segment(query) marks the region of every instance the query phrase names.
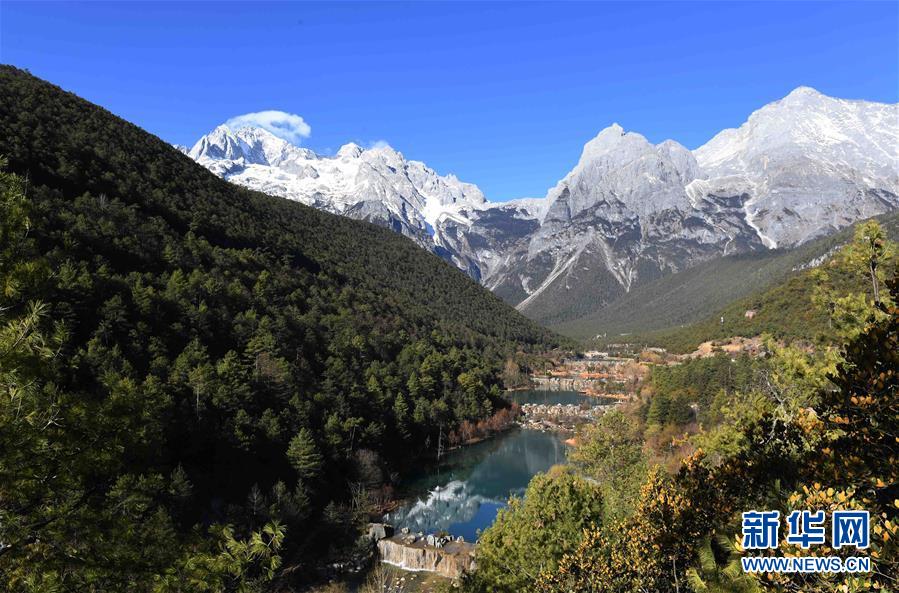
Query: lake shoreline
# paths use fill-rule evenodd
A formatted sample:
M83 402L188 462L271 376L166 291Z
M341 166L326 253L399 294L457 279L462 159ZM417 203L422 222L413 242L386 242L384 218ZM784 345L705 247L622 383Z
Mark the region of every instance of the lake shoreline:
M498 431L468 440L447 450L438 463L432 455L430 463L404 475L398 483L396 502L378 520L394 526L398 531L407 526L412 533L448 533L454 537L462 535L466 541L476 541L480 531L492 525L498 510L505 506L510 496L523 494L532 477L566 461L569 445L564 442L572 432L532 430L519 415L515 422ZM528 403L557 403L596 407L597 399L574 391L531 390L506 391L505 396L509 401L523 406Z

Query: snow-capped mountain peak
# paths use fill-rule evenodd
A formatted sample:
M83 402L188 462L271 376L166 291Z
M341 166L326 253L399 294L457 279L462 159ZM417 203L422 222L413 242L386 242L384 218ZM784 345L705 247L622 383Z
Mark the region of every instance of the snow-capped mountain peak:
M576 168L592 164L604 158L613 158L617 160L627 159L634 151L638 151L648 142L642 135L632 132L626 132L618 123L614 123L599 132L596 136L585 144Z
M813 87L801 85L790 92L785 98L786 100L808 98L826 98L826 96Z
M747 206L747 216L769 245L795 245L822 233L899 206L899 105L831 98L809 87L799 87L784 98L754 111L740 128L724 130L694 152L705 177L725 191L735 191L739 188L751 188L752 200Z
M295 146L264 129L250 126L242 127L235 131L225 125L221 125L197 141L188 154L197 161L228 161L271 166L278 166L282 163L299 159L314 160L318 158L311 150Z
M570 219L597 206L618 204L635 213L643 215L673 207L684 207L689 203L683 187L698 175L698 167L692 153L680 144L670 140L655 146L639 133L626 131L616 123L603 130L585 145L577 165L546 195L550 204L546 218L563 220Z
M219 159L228 159L235 160L244 156L240 144L239 140L229 128L224 125L219 125L214 130L200 138L190 150L189 155L193 159L198 160L202 158Z
M746 122L738 128L724 130L696 150L695 154L702 167L712 173L742 172L751 165L751 158L763 152L790 150L807 156L824 158L847 157L854 160L847 164L870 166L876 160L885 169L896 169L897 149L899 145L899 105L847 100L829 97L809 87L799 87L782 99L771 103L752 113ZM827 154L832 148L836 154Z
M340 147L340 148L337 152L337 157L348 158L358 158L364 151L361 146L355 143L351 142Z
M590 168L605 174L630 166L645 168L647 159L658 159L671 166L686 183L698 176L698 168L695 158L689 149L673 140L666 140L656 145L651 144L643 135L632 131L627 131L618 124L614 123L601 131L598 135L585 144L578 163L565 179L570 179Z
M576 165L542 198L489 204L477 186L438 172L384 144L366 149L354 143L344 144L334 156L321 156L255 128L230 129L221 125L198 141L188 154L213 171L237 183L336 213L385 225L441 255L535 317L567 300L582 308L596 307L640 282L714 257L765 248L790 247L868 217L899 208L899 105L831 98L810 87L801 87L753 112L742 125L722 131L694 152L670 139L655 145L642 135L612 123L585 144Z
M296 146L263 129L249 126L234 130L222 124L198 140L189 152L190 156L217 174L235 183L332 212L381 224L405 234L426 248L438 250L463 268L468 264L444 245L440 225L447 220L467 226L473 213L486 207L486 199L476 185L463 182L453 175L442 176L421 162L406 160L402 153L383 143L367 149L353 142L342 145L334 156L321 156L308 149Z
M640 281L689 266L708 258L744 251L793 246L856 221L899 208L899 113L897 105L836 99L808 87L799 87L785 97L759 108L739 127L723 131L694 152L671 140L654 145L643 136L612 124L587 143L575 167L546 195L550 205L538 228L509 254L487 284L533 315L551 317L562 302L577 310L600 305Z

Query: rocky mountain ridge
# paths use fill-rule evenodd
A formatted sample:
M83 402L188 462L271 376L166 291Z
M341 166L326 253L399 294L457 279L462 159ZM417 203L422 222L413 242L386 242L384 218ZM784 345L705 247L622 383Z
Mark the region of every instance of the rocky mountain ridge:
M316 208L389 227L447 259L480 281L482 269L489 269L495 246L502 244L508 231L501 228L508 226L516 237L530 230L528 222L536 219L537 206L532 199L497 204L488 202L477 186L460 181L453 175L441 176L421 162L407 159L387 144L366 149L354 143L343 145L334 156L321 156L308 149L295 146L261 128L245 127L235 130L222 125L198 140L186 154L218 175L240 185L307 204ZM461 235L471 228L481 231L479 221L488 220L489 229L482 229L491 238L485 243L468 241Z
M719 256L776 248L792 248L860 220L899 208L899 115L898 105L836 99L802 86L785 97L758 110L739 128L723 131L693 152L670 139L655 146L643 137L613 124L585 145L580 161L547 195L548 207L538 230L505 254L506 265L495 271L486 284L532 317L547 323L576 319L598 310L630 290L633 286Z
M254 127L231 130L222 125L199 140L187 154L217 174L234 182L330 211L388 226L445 258L532 317L545 322L562 321L591 313L641 283L719 256L775 248L791 248L860 220L899 208L899 105L836 99L801 86L784 98L760 108L739 128L724 130L693 152L672 139L656 144L613 123L586 144L576 166L543 197L491 204L475 185L439 174L421 162L408 160L389 146L364 149L352 143L342 147L335 156L321 156Z

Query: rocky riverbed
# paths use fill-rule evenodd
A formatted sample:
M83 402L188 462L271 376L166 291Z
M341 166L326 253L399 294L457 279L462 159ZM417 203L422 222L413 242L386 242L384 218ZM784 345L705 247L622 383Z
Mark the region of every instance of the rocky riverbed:
M591 406L580 404L539 404L530 403L522 405L522 413L519 422L522 427L533 430L548 431L570 431L580 424L591 421L604 413L611 406L605 405L597 405Z

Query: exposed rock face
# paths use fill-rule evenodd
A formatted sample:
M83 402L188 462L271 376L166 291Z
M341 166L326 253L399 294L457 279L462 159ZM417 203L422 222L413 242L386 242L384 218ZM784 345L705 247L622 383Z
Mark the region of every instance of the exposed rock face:
M528 429L546 431L564 431L573 430L579 425L591 421L605 413L611 406L584 406L572 404L541 404L527 403L522 406L523 417L520 421L521 425Z
M249 187L394 229L454 264L533 318L550 323L587 315L641 283L718 256L776 247L791 247L865 218L899 208L899 105L835 99L801 86L784 98L758 109L740 128L724 130L694 152L671 140L654 145L642 136L613 124L585 145L577 165L543 198L489 204L478 188L451 175L441 176L421 162L410 161L388 146L366 149L348 143L333 157L319 156L254 127L231 130L223 125L198 141L188 154L220 176Z
M496 203L486 207L461 209L458 216L441 216L437 222L434 238L439 255L444 248L451 255L450 259L465 261L461 267L474 278L489 287L493 284L492 279L498 271L507 267L509 255L515 252L524 237L530 236L539 229L544 200L523 199L502 203Z
M793 246L861 219L886 212L899 206L899 106L863 101L842 100L826 96L809 87L799 87L787 96L755 111L740 128L724 130L694 152L709 183L730 194L741 193L745 188L750 198L746 205L747 219L769 246Z
M376 542L392 536L394 532L393 526L383 523L369 523L367 534L368 538Z
M352 143L345 145L332 157L318 155L310 150L295 146L261 128L245 127L235 130L222 125L203 137L187 152L189 156L221 177L250 188L297 201L317 208L382 225L405 235L466 271L476 279L483 277L482 258L489 263L503 244L505 235L512 234L517 238L533 228L519 223L533 218L525 204L489 204L476 185L460 181L453 175L441 176L421 162L406 159L389 145L366 149Z
M489 286L504 295L524 294L518 308L538 318L551 321L551 312L561 301L571 316L585 313L631 289L635 282L648 280L708 258L737 251L764 248L760 239L746 221L741 207L748 196L727 196L687 190L701 172L692 152L671 140L654 146L642 136L612 125L587 144L576 167L548 193L549 206L539 228L506 259L507 266L495 274Z
M458 578L465 572L469 572L475 569L474 553L477 546L463 541L449 541L440 547L428 544L426 539L412 536L395 536L378 541L378 548L382 561L407 570L435 572L450 578Z
M785 98L757 110L741 128L723 131L693 153L671 140L653 146L645 138L613 124L585 146L577 166L547 194L548 207L538 229L507 252L500 267L491 274L487 284L530 316L548 322L579 317L595 310L640 283L717 256L776 247L791 247L859 220L899 208L899 105L833 99L803 86Z

